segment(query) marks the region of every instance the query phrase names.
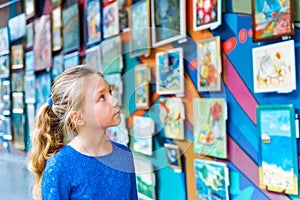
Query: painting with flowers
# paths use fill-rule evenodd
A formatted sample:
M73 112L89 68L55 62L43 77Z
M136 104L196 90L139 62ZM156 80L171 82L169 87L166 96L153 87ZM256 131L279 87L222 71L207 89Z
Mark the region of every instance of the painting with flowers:
M194 31L196 31L210 28L213 29L217 27L221 24L221 0L193 0L193 17Z
M184 110L182 100L179 98L173 97L169 97L171 98L160 98L159 102L160 118L162 128L164 132L166 138L170 138L174 139L183 140L184 138Z
M254 91L255 93L266 92L284 92L286 93L296 89L296 81L295 58L295 49L294 40L290 40L286 41L277 43L254 48L252 49L253 69L253 75Z
M259 136L259 151L260 153L258 167L259 165L259 185L261 188L276 192L285 193L294 195L298 195L298 160L297 147L294 109L292 104L288 104L284 105L261 105L256 108L257 116L257 124Z
M219 98L193 98L194 118L194 151L202 155L220 158L225 159L227 156L226 130L227 108L225 99Z
M252 4L253 34L253 40L256 41L271 39L294 34L293 21L294 12L293 5L293 0L276 0L268 1L256 0L252 0Z
M198 91L220 91L221 89L221 76L220 74L222 70L222 67L220 51L220 38L219 36L199 41L197 47L198 72Z

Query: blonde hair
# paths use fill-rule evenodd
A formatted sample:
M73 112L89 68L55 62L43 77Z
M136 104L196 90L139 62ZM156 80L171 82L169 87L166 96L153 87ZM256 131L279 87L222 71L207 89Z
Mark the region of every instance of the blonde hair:
M86 80L93 75L97 74L102 77L102 75L85 66L76 66L62 73L54 82L52 88L52 96L50 102L52 99L52 105L45 103L39 110L36 116L36 125L31 135L32 144L32 148L30 152L30 159L29 168L36 176L35 182L33 188L33 194L36 199L41 199L41 184L42 176L47 160L64 146L67 141L67 133L72 132L76 135L77 134L76 125L72 123L69 117L70 111L80 111L84 105Z

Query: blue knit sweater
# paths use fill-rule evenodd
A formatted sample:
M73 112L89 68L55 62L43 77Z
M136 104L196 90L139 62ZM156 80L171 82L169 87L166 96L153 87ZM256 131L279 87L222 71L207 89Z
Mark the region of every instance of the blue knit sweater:
M126 147L117 143L113 143L113 149L111 153L105 156L95 157L84 155L77 151L69 145L64 146L62 149L53 156L47 160L46 167L42 177L42 182L41 187L43 200L80 200L86 199L91 200L138 200L137 193L135 171L133 161L133 157L131 151Z

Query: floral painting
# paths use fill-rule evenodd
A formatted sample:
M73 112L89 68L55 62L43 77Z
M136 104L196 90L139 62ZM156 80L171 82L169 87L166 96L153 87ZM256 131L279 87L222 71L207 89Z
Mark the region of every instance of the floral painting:
M226 132L227 107L226 104L225 99L219 98L193 98L194 116L194 151L202 155L215 157L220 158L227 158Z

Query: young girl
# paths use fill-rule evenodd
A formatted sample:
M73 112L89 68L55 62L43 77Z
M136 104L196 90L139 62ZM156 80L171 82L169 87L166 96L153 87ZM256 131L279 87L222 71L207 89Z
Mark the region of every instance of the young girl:
M132 153L128 148L122 145L108 141L105 134L107 128L111 126L117 126L120 122L120 111L118 100L113 97L109 86L101 75L84 66L79 66L70 69L62 73L54 82L52 88L52 94L49 98L48 102L41 107L36 118L36 126L32 136L32 148L31 153L30 168L36 175L36 180L33 191L36 199L50 200L59 199L65 200L70 199L85 199L92 200L105 199L132 200L137 199L136 181ZM72 133L75 137L67 144L67 135Z

